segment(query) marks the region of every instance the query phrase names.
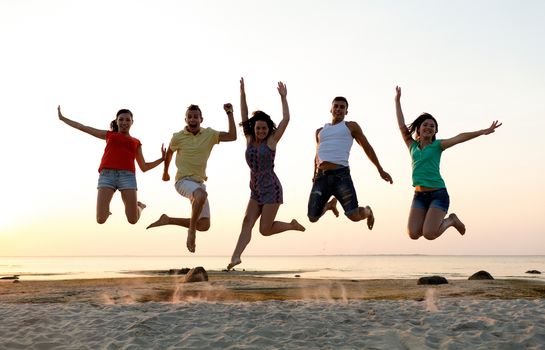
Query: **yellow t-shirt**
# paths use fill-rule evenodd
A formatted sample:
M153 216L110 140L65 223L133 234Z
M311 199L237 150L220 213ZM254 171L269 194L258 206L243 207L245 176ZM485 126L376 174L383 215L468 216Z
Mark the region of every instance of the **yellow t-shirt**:
M194 135L190 132L184 129L180 132L174 133L169 146L172 151L176 153L175 162L178 170L175 177L176 181L188 177L199 182L203 182L207 180L206 171L206 165L212 149L214 145L219 143L219 132L210 128L201 128L198 134Z

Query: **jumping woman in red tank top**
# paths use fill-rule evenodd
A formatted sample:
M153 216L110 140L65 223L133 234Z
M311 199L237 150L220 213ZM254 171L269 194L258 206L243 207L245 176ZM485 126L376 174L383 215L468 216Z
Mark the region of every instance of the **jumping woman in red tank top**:
M111 130L101 130L90 127L69 119L62 115L60 106L58 106L58 118L68 125L98 138L106 140L106 147L99 168L99 172L96 219L99 224L105 223L111 213L109 209L111 200L116 190L120 190L125 207L125 213L129 223L134 224L138 222L141 212L146 206L137 200L137 189L134 160L136 160L140 168L144 172L154 168L164 160L166 150L163 145L161 149L162 157L149 163L144 160L140 141L128 134L133 122L133 116L131 111L127 109L122 109L117 112L116 119L111 122Z

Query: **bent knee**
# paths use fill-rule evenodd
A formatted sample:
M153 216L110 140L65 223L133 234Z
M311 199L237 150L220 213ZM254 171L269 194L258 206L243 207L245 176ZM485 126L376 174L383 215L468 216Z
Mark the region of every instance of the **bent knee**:
M411 239L416 240L420 238L421 236L422 238L422 232L415 232L408 230L408 234Z
M425 239L429 240L433 240L437 238L439 236L438 232L434 231L424 231L422 235Z
M206 200L208 195L206 191L202 189L198 188L200 189L195 190L192 195L195 200Z
M260 227L259 231L261 235L266 236L272 235L271 234L271 228L264 227Z
M311 223L314 223L318 221L319 219L319 217L309 216L307 215L308 218Z
M197 223L196 229L199 231L208 231L211 225L210 224L210 220L208 219L200 219Z
M360 216L356 214L351 214L353 215L347 215L347 218L352 221L355 222L361 221L361 217Z
M210 227L210 223L206 223L208 224L198 224L197 226L197 230L200 231L208 231Z
M109 216L102 217L104 216L98 216L97 215L96 220L98 224L103 224L107 221L108 217Z
M131 224L133 225L137 223L138 221L138 219L134 218L128 218L127 221Z

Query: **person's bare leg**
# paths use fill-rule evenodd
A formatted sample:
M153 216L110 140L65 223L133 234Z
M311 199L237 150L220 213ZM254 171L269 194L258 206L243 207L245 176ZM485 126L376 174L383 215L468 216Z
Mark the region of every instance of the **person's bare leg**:
M455 227L458 232L462 235L464 235L466 231L466 228L462 221L461 221L455 213L451 213L449 216L449 219L452 220L452 226Z
M116 190L110 188L102 187L98 188L97 197L96 215L96 219L97 223L102 224L106 222L108 218L111 213L109 208L111 200Z
M276 215L279 208L280 204L267 204L263 205L260 222L260 233L265 236L268 236L290 230L305 231L305 227L300 224L294 219L289 223L280 221L275 221Z
M234 251L232 255L231 260L227 267L227 270L231 270L235 266L241 263L241 256L243 252L249 243L251 239L251 232L257 220L261 214L261 206L254 200L250 199L247 206L246 212L244 217L240 234Z
M196 237L197 223L207 198L207 192L201 188L197 188L192 194L191 201L192 207L192 211L188 231L186 245L190 252L194 253L196 248Z
M142 203L137 201L137 191L133 189L123 190L121 192L122 199L124 203L125 207L125 212L128 222L132 224L136 224L140 217L142 211L146 206Z
M458 218L455 214L451 214L449 217L445 218L446 212L438 208L430 208L427 212L423 227L423 236L429 240L433 240L439 237L444 233L446 229L452 226L456 228L461 234L465 234L465 226Z
M175 224L171 221L175 218L171 218L165 214L162 214L159 219L147 226L146 229L147 229L160 226L170 225L174 225ZM179 226L189 227L189 219L181 219L179 220L184 220L188 223L185 225L181 225Z
M170 225L183 226L181 227L189 228L190 222L190 218L182 218L170 217L166 214L162 214L159 219L149 225L148 225L147 229L155 227ZM207 231L210 226L210 218L198 218L197 224L197 228L196 226L197 231Z
M414 240L419 239L422 235L423 227L426 216L427 211L425 209L417 208L413 208L411 207L408 220L408 225L407 230L410 238Z
M326 205L322 214L322 215L329 210L331 210L336 217L339 217L339 212L337 208L337 200L335 197L329 201Z
M356 208L359 210L353 212L351 215L347 215L350 220L355 222L367 219L367 225L369 230L372 230L375 220L372 209L368 206L364 206L366 207L360 207Z

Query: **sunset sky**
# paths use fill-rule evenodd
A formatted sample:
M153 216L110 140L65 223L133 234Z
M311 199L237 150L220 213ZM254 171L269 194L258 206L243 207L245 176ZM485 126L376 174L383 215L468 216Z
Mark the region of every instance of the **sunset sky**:
M240 122L239 79L245 77L249 110L263 109L278 122L281 118L281 102L276 87L278 80L287 83L291 122L277 148L276 170L285 191L277 219L289 222L294 217L307 227L306 232L287 232L271 237L262 237L256 229L245 255L394 254L545 254L545 44L545 1L352 1L286 0L264 1L212 1L0 0L0 84L2 212L0 216L0 256L71 255L190 255L185 247L186 229L172 226L145 230L162 212L172 216L189 217L190 203L175 191L173 182L161 181L162 165L146 173L137 170L139 199L148 205L137 225L128 225L119 193L113 197L110 219L103 226L95 222L97 170L106 143L59 122L55 108L60 104L66 116L91 127L107 129L117 110L128 107L135 115L131 135L141 140L145 157L149 162L159 157L161 144L170 142L171 135L184 127L184 111L189 104L198 104L203 109L204 125L226 132L227 120L221 106L227 101L235 105L235 122ZM410 240L405 231L412 195L410 158L397 127L394 104L395 85L402 86L402 103L407 123L425 110L439 119L438 139L488 127L494 119L504 123L497 132L448 149L442 156L442 173L451 197L451 212L457 213L468 229L463 238L452 228L436 241ZM360 204L372 206L376 217L375 229L369 231L364 222L357 223L329 214L312 225L305 216L311 183L316 129L331 120L329 109L332 98L341 94L349 100L347 120L358 121L385 169L394 178L394 185L384 182L356 142L349 161ZM216 145L208 162L208 188L212 214L212 229L197 235L197 255L230 255L235 246L249 195L249 169L244 159L245 144L241 129L237 127L238 141ZM169 171L174 178L174 162Z

